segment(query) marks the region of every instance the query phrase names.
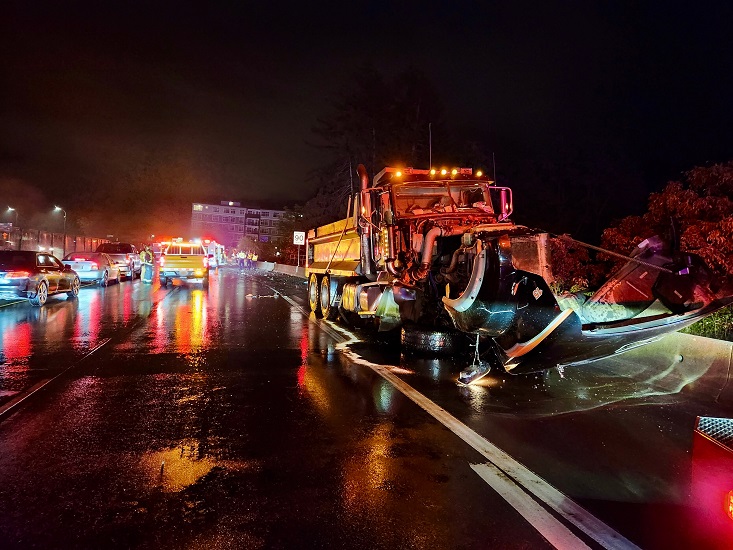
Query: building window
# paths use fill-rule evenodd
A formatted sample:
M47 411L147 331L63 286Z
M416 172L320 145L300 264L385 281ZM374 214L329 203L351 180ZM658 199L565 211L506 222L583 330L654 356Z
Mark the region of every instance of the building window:
M217 206L213 207L213 211L215 212L219 212L219 207L215 207Z
M203 210L203 206L200 204L194 204L193 207L193 211L201 211Z

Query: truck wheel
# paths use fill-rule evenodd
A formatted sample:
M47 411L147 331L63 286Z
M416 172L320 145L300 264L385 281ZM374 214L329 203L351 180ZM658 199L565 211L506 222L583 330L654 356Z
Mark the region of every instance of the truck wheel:
M311 273L308 283L308 291L309 305L312 312L318 316L321 314L320 303L320 278L316 273Z
M324 319L333 320L338 316L338 310L333 304L334 299L337 289L337 283L333 278L328 275L324 275L321 280L320 295L320 312Z
M160 285L163 287L167 287L168 283L168 279L164 277L161 277L160 280Z
M338 307L338 311L339 317L341 321L344 325L349 327L356 328L362 326L361 320L356 313L348 311L344 309L342 303Z
M457 352L464 340L464 335L457 331L441 329L411 326L402 328L401 337L402 346L404 350L418 353L440 355L445 355Z

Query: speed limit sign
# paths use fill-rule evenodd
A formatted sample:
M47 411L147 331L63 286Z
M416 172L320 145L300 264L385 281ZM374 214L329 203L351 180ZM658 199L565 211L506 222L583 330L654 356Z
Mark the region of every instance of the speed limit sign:
M305 232L298 231L294 231L293 240L293 244L298 245L304 245L305 243Z

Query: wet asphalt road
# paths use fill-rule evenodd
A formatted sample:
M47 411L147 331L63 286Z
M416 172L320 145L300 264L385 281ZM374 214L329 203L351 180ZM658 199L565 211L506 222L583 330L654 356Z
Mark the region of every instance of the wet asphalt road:
M709 385L678 384L632 359L525 378L489 376L477 387L459 388L454 382L463 358L435 359L401 355L395 338L346 332L308 316L304 281L285 276L224 268L212 276L209 291L181 286L165 289L135 281L105 288L83 288L78 300L52 299L41 309L22 303L0 307L0 415L0 548L506 548L599 547L684 548L724 548L729 541L714 538L692 501L692 430L696 416L733 416L733 403L721 373L709 372ZM521 483L517 486L495 472L487 456ZM534 482L522 465L549 483ZM527 495L540 486L545 497Z

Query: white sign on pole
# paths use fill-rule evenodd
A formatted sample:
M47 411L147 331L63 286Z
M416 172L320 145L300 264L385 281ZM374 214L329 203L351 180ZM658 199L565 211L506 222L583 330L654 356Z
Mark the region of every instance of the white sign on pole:
M304 245L305 243L305 232L298 231L294 231L293 238L293 244L298 245Z

